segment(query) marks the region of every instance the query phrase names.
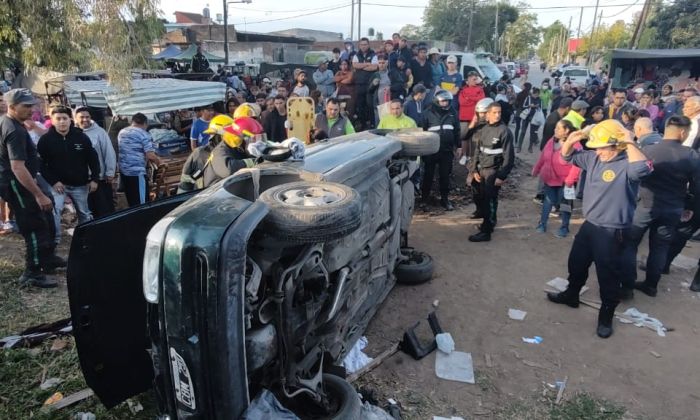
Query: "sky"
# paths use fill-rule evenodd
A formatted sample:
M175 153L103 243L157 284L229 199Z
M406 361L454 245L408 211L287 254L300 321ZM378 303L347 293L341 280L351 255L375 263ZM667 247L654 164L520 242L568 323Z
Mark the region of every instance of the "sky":
M292 28L302 28L342 32L344 37L349 37L350 32L351 0L315 0L295 1L269 0L251 0L251 4L229 4L229 24L234 24L238 30L262 33ZM430 0L363 0L362 5L362 35L367 36L367 29L371 27L378 31L383 32L385 39L406 24L422 25L423 10ZM571 17L573 36L576 36L582 6L591 6L584 8L581 26L581 33L589 31L593 23L594 7L597 0L581 0L577 2L562 2L558 0L529 0L530 12L537 15L539 26L547 26L557 20L567 25ZM203 8L209 5L211 17L216 20L216 15L223 13L223 0L213 2L189 0L161 0L161 9L167 21L174 21L174 11L201 13ZM620 19L631 22L634 14L642 9L644 0L606 0L601 2L604 23L609 24ZM357 5L355 11L355 30L357 27ZM295 8L293 4L301 5Z

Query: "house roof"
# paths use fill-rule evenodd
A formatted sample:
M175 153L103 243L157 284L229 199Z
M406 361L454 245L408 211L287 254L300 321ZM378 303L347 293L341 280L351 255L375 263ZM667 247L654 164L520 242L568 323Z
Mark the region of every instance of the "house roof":
M205 19L203 15L196 13L185 12L179 11L175 11L174 13L176 16L176 20L180 20L177 18L182 17L188 19L194 23L202 24L207 23L203 20ZM184 23L182 22L176 22L179 23Z
M700 57L700 49L640 49L636 50L626 49L614 49L612 53L612 59L630 59L653 58L677 58Z

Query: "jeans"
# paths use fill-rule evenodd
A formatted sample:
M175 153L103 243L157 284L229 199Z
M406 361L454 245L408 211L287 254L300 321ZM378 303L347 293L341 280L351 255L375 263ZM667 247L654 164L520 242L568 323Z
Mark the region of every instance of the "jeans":
M514 139L517 141L520 132L522 119L520 117L520 113L519 113L516 108L515 113L514 120L515 126Z
M569 255L568 264L570 286L576 290L580 290L587 280L590 266L595 262L600 291L600 297L603 304L615 306L619 303L621 286L620 273L620 268L622 260L622 244L626 229L618 229L601 227L585 221L576 235Z
M527 131L528 125L530 126L529 148L533 148L531 147L538 142L538 134L539 126L531 124L531 120L532 116L529 117L521 122L521 126L519 136L520 137L516 137L517 141L516 148L517 150L521 150L525 135Z
M561 228L568 230L571 215L573 200L564 200L564 186L558 186L560 187L544 185L543 187L544 197L540 222L540 225L546 228L549 217L552 207L561 205L560 208L560 212L562 223Z
M656 287L660 279L662 271L667 260L670 246L677 227L680 222L681 209L660 211L638 206L635 211L633 222L625 237L623 250L624 260L622 271L623 288L632 289L637 278L636 259L638 247L646 232L649 231L649 253L646 263L646 274L645 283L651 287Z
M92 215L88 206L88 195L89 189L88 185L80 186L72 186L64 185L64 193L59 193L54 189L52 187L52 193L54 201L55 237L55 244L59 244L61 237L61 215L64 208L66 195L70 197L75 207L78 217L79 224L81 224L92 220Z
M664 271L669 271L672 261L681 253L687 242L700 228L700 215L696 212L691 219L685 222L681 222L678 224L672 240L664 267Z

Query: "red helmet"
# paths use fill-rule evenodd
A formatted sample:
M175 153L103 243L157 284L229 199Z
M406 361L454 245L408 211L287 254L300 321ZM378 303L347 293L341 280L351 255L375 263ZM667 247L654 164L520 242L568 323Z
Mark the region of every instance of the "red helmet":
M236 148L241 146L244 140L250 141L259 137L264 133L264 129L260 123L255 119L251 117L241 117L234 120L233 124L229 125L224 128L222 137L224 141L229 147Z

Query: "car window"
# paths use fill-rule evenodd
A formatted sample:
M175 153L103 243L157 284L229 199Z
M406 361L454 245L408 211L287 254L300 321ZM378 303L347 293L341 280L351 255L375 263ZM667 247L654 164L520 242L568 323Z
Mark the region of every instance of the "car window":
M487 58L483 59L477 57L476 62L477 64L483 72L485 76L489 78L492 81L496 81L500 79L503 75L501 71L497 67L491 60Z
M584 69L570 69L564 71L564 76L575 77L588 77L588 71Z

